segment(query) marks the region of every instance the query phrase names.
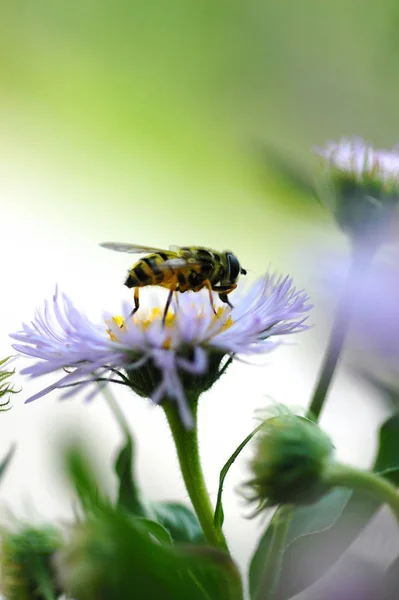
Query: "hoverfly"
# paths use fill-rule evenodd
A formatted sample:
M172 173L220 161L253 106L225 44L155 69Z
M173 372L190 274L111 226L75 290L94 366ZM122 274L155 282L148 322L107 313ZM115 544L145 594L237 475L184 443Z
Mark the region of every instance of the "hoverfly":
M189 290L197 292L204 288L208 289L211 305L216 315L211 292L216 292L221 300L232 307L227 295L237 287L237 281L240 274L246 275L246 270L242 268L236 256L230 251L217 252L206 248L197 246L183 247L171 246L169 250L163 250L158 248L132 244L112 242L104 242L99 245L105 248L121 252L143 254L148 254L134 264L129 271L125 284L129 288L134 288L134 308L130 315L135 314L139 308L139 288L151 285L157 285L170 289L163 316L164 323L174 292L184 293Z

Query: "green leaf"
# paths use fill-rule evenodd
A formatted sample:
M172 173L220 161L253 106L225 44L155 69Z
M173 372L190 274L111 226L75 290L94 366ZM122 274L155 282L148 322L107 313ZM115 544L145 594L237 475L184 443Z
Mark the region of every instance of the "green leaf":
M11 357L12 359L12 356L11 355L1 360L0 361L0 367L3 366L6 362L10 360Z
M125 444L122 448L115 462L115 469L119 482L117 506L122 507L131 515L158 522L162 528L166 529L174 542L181 542L193 544L204 543L205 541L202 529L196 516L190 509L180 503L156 502L150 502L142 496L135 482L134 473L134 442L131 436L127 435Z
M214 524L217 529L221 529L223 525L224 519L224 513L223 509L222 500L223 487L225 479L230 468L235 461L238 456L245 447L252 439L260 429L263 425L263 422L251 432L237 448L225 464L220 472L218 493L214 516Z
M242 600L241 581L237 578L238 573L230 558L225 552L218 549L204 546L200 547L196 546L190 546L184 550L197 560L197 564L191 570L190 575L197 585L205 600L226 600L226 598L233 600ZM213 563L213 569L209 568Z
M126 432L126 440L125 444L121 449L115 461L115 471L117 475L119 484L118 488L117 505L123 507L131 514L144 517L152 516L142 498L135 482L134 471L134 442L132 436Z
M163 526L159 523L150 519L142 517L132 517L137 525L142 526L144 530L154 538L161 543L173 544L173 540L168 530Z
M160 523L170 532L172 539L176 542L195 544L204 544L205 540L202 529L196 516L190 509L183 505L178 503L154 502L151 505L157 520Z
M222 595L222 589L226 592L226 574L229 575L229 557L223 552L212 548L189 546L176 547L170 543L159 543L160 526L145 519L129 516L125 510L118 507L104 506L88 521L80 525L77 537L72 535L70 543L63 551L57 564L61 575L64 574L65 588L69 595L84 600L98 600L98 598L120 598L124 600L146 600L150 598L156 600L224 600L226 594ZM219 587L220 591L217 596L213 593Z
M282 569L275 597L276 600L286 600L296 595L314 583L330 569L361 532L380 507L380 502L374 498L359 491L353 491L346 489L335 489L320 501L308 507L294 508L292 520L290 524L283 558ZM384 474L392 482L399 486L399 415L395 415L386 421L380 429L379 448L373 470ZM250 569L250 589L252 598L260 600L265 592L259 586L262 579L262 573L273 533L273 522L270 523L262 537L252 559Z
M383 589L381 595L380 593L381 600L397 600L398 595L399 583L399 555L391 564L387 570L385 574L382 584Z
M13 444L10 448L0 464L0 480L4 475L13 457L15 452L16 446Z
M76 492L83 510L87 513L96 511L105 504L109 502L99 488L98 479L94 469L87 455L81 447L75 445L65 449L63 458L65 470Z

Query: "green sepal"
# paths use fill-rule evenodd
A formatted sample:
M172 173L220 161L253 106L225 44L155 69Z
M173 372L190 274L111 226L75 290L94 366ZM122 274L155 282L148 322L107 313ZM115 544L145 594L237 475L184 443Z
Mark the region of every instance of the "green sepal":
M216 504L214 515L214 525L217 529L221 529L223 525L224 519L224 515L222 499L223 488L225 479L228 473L230 468L246 445L251 441L256 434L263 426L263 422L251 432L237 448L230 457L223 467L220 472L219 481L219 485Z
M298 507L293 510L293 515L289 528L283 557L281 573L274 600L286 600L298 594L313 584L330 569L358 536L381 506L380 502L374 498L359 491L353 492L347 489L335 489L319 501L308 507ZM399 414L387 419L380 429L378 454L372 471L382 473L394 484L399 485ZM271 521L260 541L251 561L250 570L250 584L251 598L260 600L264 591L258 588L262 578L262 568L265 563L273 533L273 521Z

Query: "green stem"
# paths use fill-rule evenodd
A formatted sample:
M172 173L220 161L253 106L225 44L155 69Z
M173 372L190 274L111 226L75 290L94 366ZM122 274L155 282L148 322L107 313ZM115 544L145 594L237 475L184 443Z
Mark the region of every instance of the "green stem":
M319 420L344 344L352 313L353 302L357 287L360 283L365 270L368 266L372 256L373 252L366 252L365 247L355 245L353 248L351 265L343 294L338 305L336 313L334 318L330 337L318 379L307 414L307 417L315 422Z
M209 545L221 548L228 551L227 543L222 531L215 528L213 521L214 511L209 498L201 466L198 447L197 424L197 401L190 403L194 421L194 425L191 430L187 430L182 423L175 403L171 401L164 401L162 405L172 433L184 482L195 511L207 541Z
M338 463L334 463L325 470L324 478L327 484L337 487L346 487L356 489L360 489L370 493L380 499L391 508L391 509L399 523L399 496L396 489L388 480L381 476L372 472L364 471L345 465Z
M327 348L321 368L318 380L307 413L307 417L317 424L326 400L329 389L343 348L352 312L354 292L360 283L364 273L370 263L374 250L367 252L363 246L355 243L353 247L351 265L344 291L337 308ZM268 583L264 589L270 589L267 600L272 600L279 580L285 542L293 514L293 507L283 506L278 508L272 518L273 536L265 567L264 581ZM278 570L274 567L278 560ZM265 578L270 576L270 585L269 580ZM277 557L273 555L276 551Z
M128 440L131 436L128 423L119 406L108 385L103 388L103 394L114 416L126 438Z
M188 493L202 529L206 540L210 546L222 550L225 557L223 565L228 579L228 583L226 599L231 600L242 600L243 594L241 576L230 554L226 540L222 531L214 526L214 510L210 501L206 486L199 455L197 425L197 414L198 402L196 398L194 402L190 402L194 424L192 430L187 430L182 422L175 403L170 401L164 401L162 405L172 433L184 482Z
M282 506L277 510L273 516L271 524L272 530L272 536L266 560L266 563L262 573L262 577L257 588L262 591L262 600L271 600L274 598L276 589L279 581L282 567L283 556L285 548L285 543L292 515L292 509L288 506Z

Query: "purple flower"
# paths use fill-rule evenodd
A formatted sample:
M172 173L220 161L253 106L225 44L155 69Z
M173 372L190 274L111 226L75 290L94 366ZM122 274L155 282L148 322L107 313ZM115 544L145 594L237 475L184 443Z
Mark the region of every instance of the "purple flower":
M67 371L60 379L25 402L30 402L57 388L74 385L63 396L69 396L79 387L95 381L107 382L111 379L128 385L142 396L150 397L154 403L160 403L163 399L176 400L182 421L188 428L193 424L187 400L208 389L221 374L221 361L225 356L248 355L267 352L276 347L278 336L299 332L307 328L306 321L310 306L305 292L295 290L292 279L267 275L255 283L246 294L235 292L235 307L219 306L215 315L206 294L189 292L179 295L178 304L173 304L163 326L162 321L163 307L142 308L135 316L129 317L131 306L124 306L121 316L106 315L103 323L93 323L77 309L67 295L56 292L50 303L46 302L31 323L23 325L23 331L10 335L19 342L12 347L21 354L37 360L21 372L33 378L62 369Z
M399 198L399 153L395 150L377 150L359 138L348 139L344 138L339 142L328 142L324 148L315 148L315 153L321 157L326 181L320 179L317 186L321 201L325 203L332 211L338 223L343 230L358 240L372 241L376 248L381 242L386 241L387 235L392 228L392 220Z
M342 138L339 142L329 141L324 148L315 148L315 153L326 159L326 163L330 169L337 170L351 175L360 182L367 178L373 178L378 179L385 183L391 182L397 186L399 182L399 152L395 150L379 150L375 149L360 138Z

